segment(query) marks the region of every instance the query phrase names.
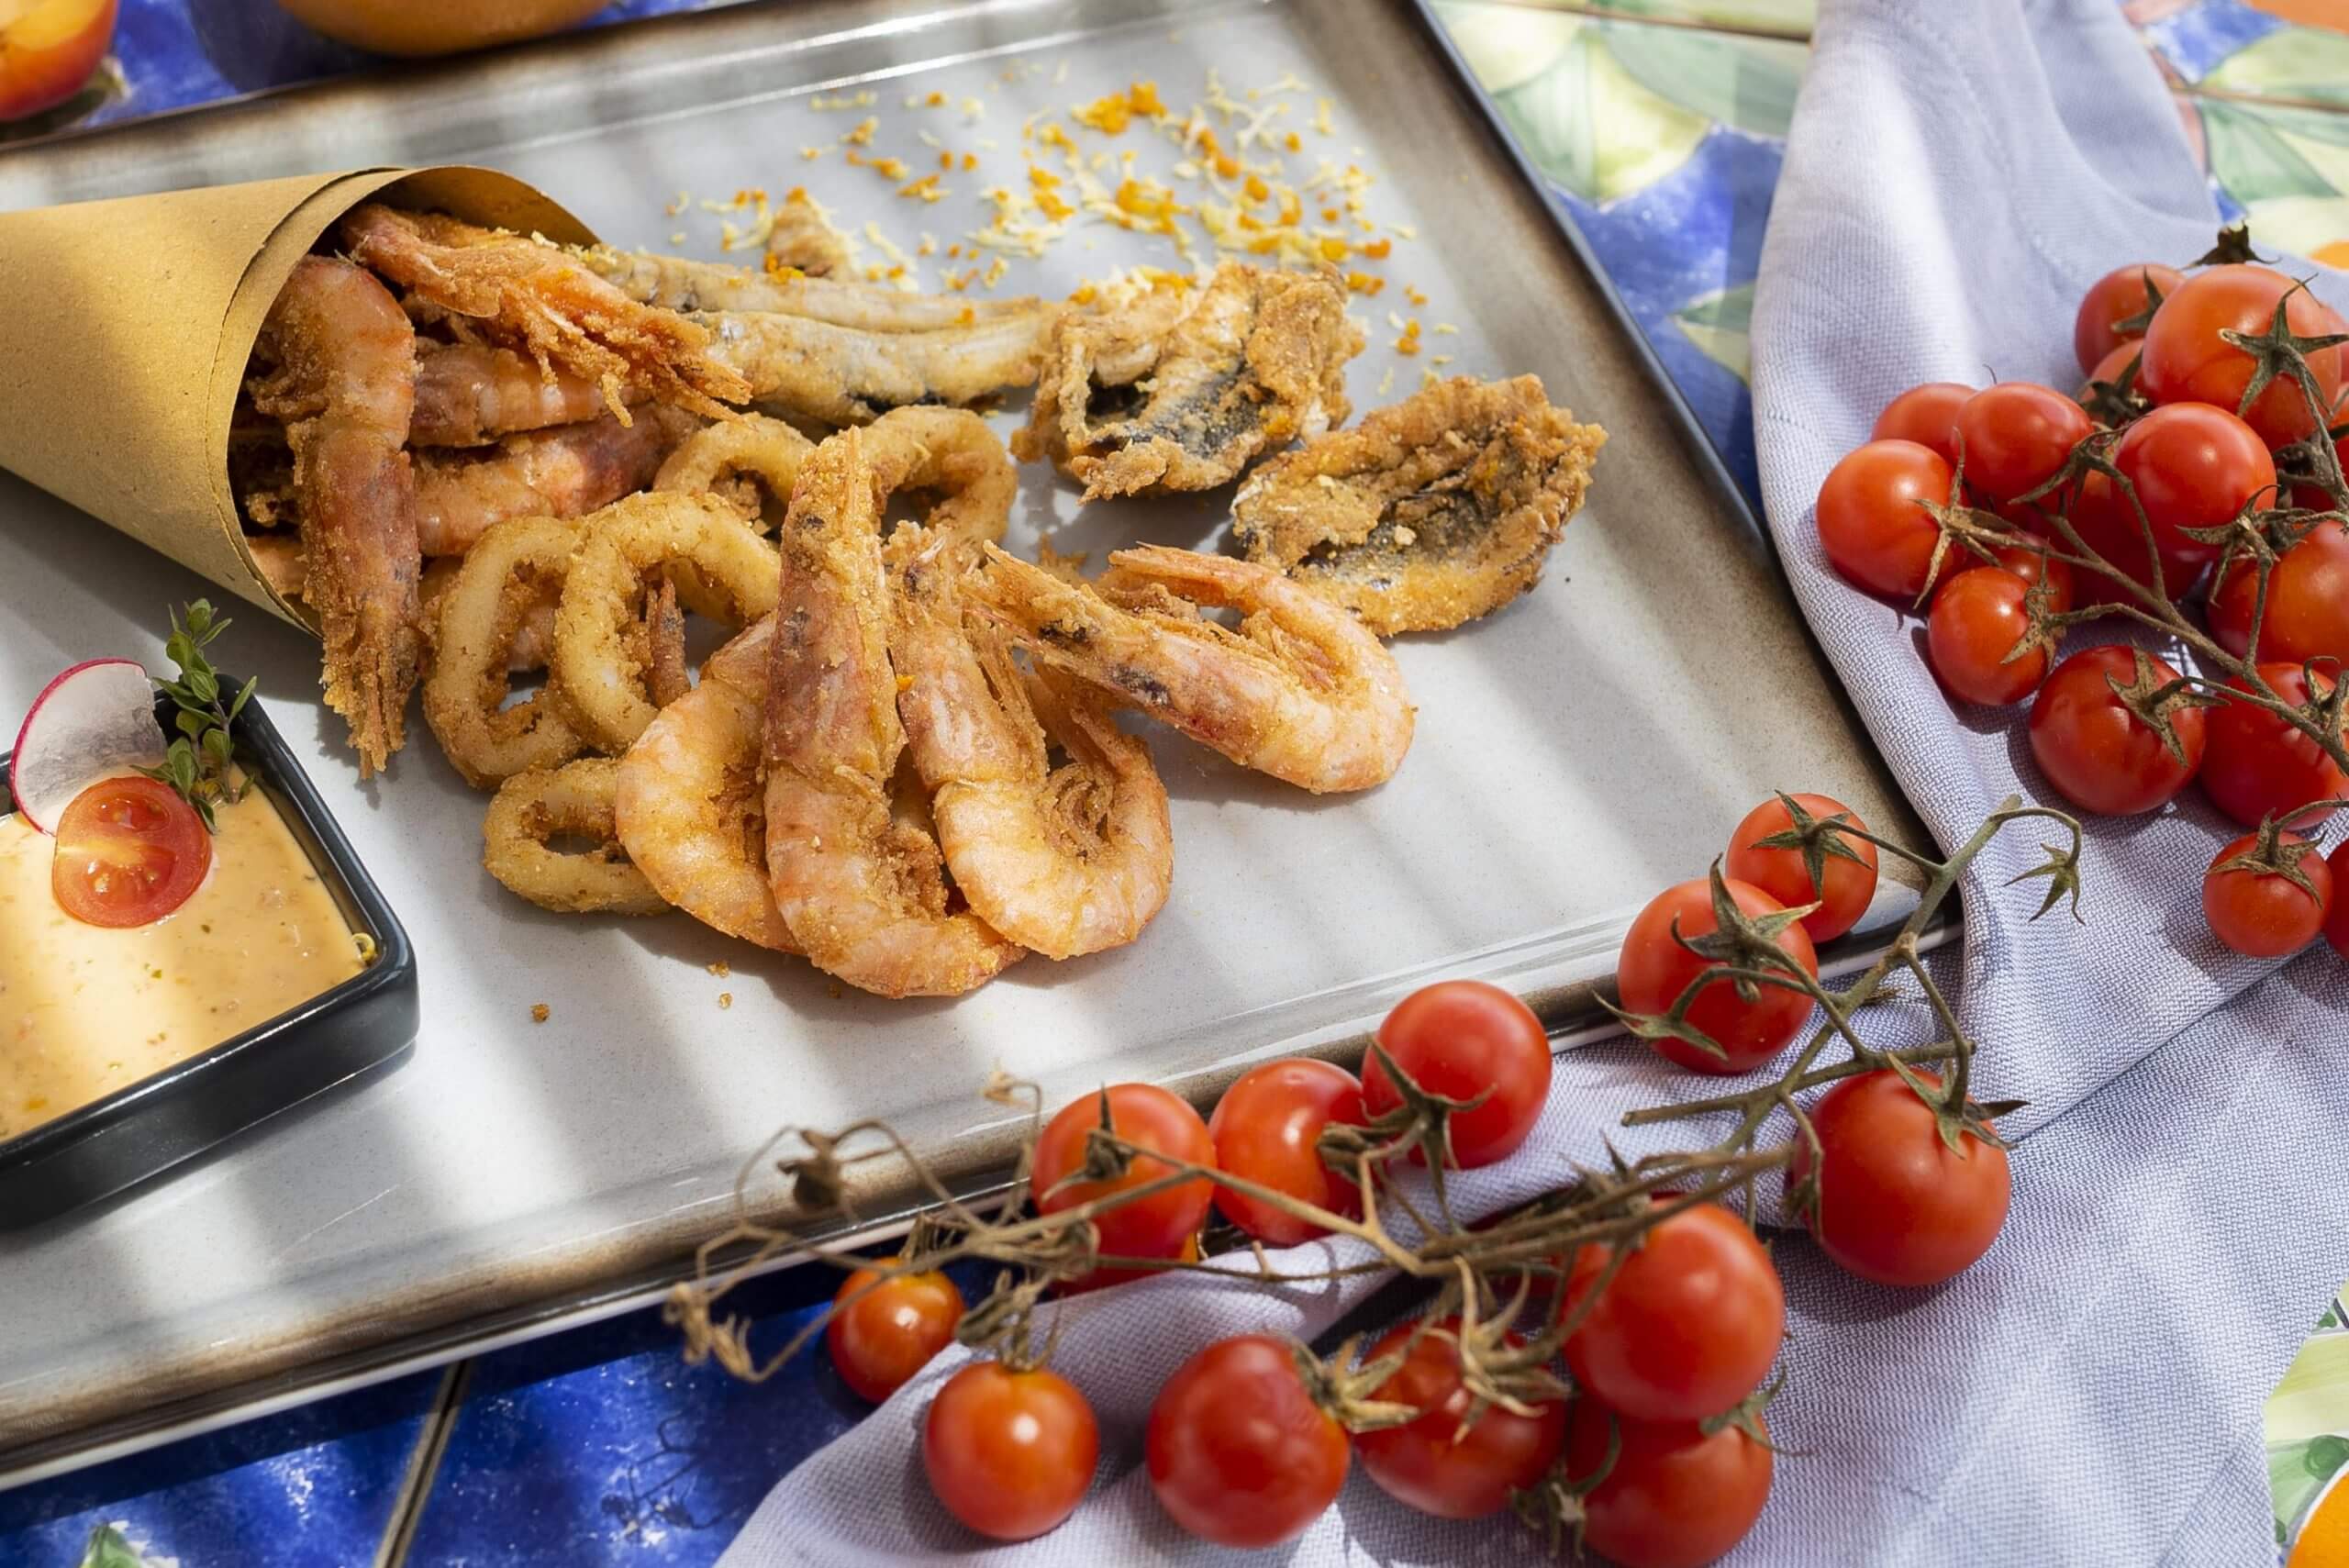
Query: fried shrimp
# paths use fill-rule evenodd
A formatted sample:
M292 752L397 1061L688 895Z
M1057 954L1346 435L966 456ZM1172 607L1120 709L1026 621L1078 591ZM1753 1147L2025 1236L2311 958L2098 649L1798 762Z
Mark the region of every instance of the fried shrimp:
M774 272L687 258L594 247L578 252L582 262L634 300L678 311L771 312L869 331L905 332L966 326L981 320L1057 314L1058 306L1036 297L972 298L960 295L930 295L841 278Z
M750 415L737 420L711 424L683 440L662 463L651 485L657 491L719 495L740 502L747 515L755 520L763 519L766 510L750 482L763 485L778 517L786 506L801 463L815 445L788 424L765 416Z
M628 426L607 412L579 424L506 437L495 448L418 454L415 460L419 543L427 557L462 555L493 523L517 517L577 517L642 488L652 479L689 417L659 408L644 411Z
M647 661L630 637L651 574L672 564L691 566L696 589L690 601L696 609L740 627L763 617L776 606L775 552L733 508L713 497L650 493L625 498L582 521L581 542L571 563L557 614L549 679L554 701L568 721L595 747L616 753L627 749L651 722L656 710L647 692Z
M620 845L662 898L717 930L784 953L800 951L775 905L764 866L765 834L760 759L763 706L774 623L770 616L734 639L707 661L698 685L662 709L620 761L614 797L615 824Z
M1537 583L1546 556L1582 504L1605 431L1551 406L1537 377L1486 384L1465 376L1431 386L1405 402L1370 414L1353 429L1329 433L1264 465L1242 486L1233 505L1233 537L1250 560L1269 563L1331 595L1379 635L1451 628L1505 605Z
M1162 546L1116 551L1097 589L1065 581L989 545L986 568L965 585L972 601L1047 668L1063 671L1249 767L1316 793L1365 789L1391 777L1410 744L1415 717L1400 671L1386 650L1340 605L1269 566ZM1200 606L1238 609L1243 617L1235 631L1198 614Z
M730 310L684 317L712 334L711 356L741 376L753 404L837 425L865 422L879 409L926 404L966 405L995 392L1034 384L1058 315L1048 311L923 330L874 331L774 312Z
M425 717L452 765L474 787L487 787L527 772L553 768L580 752L584 740L543 691L507 707L510 672L518 665L517 642L551 595L559 594L581 533L579 524L557 519L523 517L507 520L487 530L465 558L440 598L432 666L424 684Z
M959 995L986 982L1023 952L973 912L954 909L941 854L918 801L898 789L905 741L888 644L893 619L879 530L887 487L865 455L876 428L844 431L821 444L803 466L781 537L785 567L769 673L764 729L766 859L772 894L794 940L818 967L858 987L888 996Z
M508 889L545 909L565 913L659 914L669 908L641 872L629 861L615 837L614 799L618 763L608 758L582 758L551 769L538 769L515 775L500 786L484 817L484 868ZM579 853L552 849L548 840L559 837L590 840L596 847Z
M602 391L594 382L548 367L543 370L529 358L511 350L484 345L420 343L416 399L409 437L412 446L469 447L485 444L509 434L592 420L606 410Z
M328 704L347 720L362 777L381 770L404 740L405 707L420 672L423 646L418 595L420 569L415 478L406 447L414 401L416 350L413 328L398 304L377 279L348 261L306 255L296 265L262 322L255 356L268 369L250 384L256 408L283 421L293 454L306 602L319 617L325 645L323 683Z
M1364 335L1345 316L1346 290L1333 269L1293 273L1225 261L1203 286L1152 293L1120 310L1061 318L1026 428L1013 439L1013 450L1025 462L1052 457L1085 485L1085 498L1208 489L1231 480L1260 452L1299 437L1314 438L1344 419L1343 364L1364 348Z
M917 528L901 528L888 544L897 617L890 648L908 752L930 797L940 846L957 886L985 922L1013 942L1059 960L1131 942L1164 903L1173 872L1168 799L1144 743L1118 729L1108 704L1091 689L1055 673L1019 671L1001 637L966 625L955 584L970 568L972 547ZM1067 760L1052 766L1055 746Z
M481 228L441 215L406 213L369 202L344 217L340 231L352 256L433 306L473 320L481 330L499 336L550 370L564 372L598 385L614 412L622 414L630 391L717 418L729 416L727 406L748 399L740 376L709 357L707 333L675 313L639 304L592 273L562 248L504 231Z

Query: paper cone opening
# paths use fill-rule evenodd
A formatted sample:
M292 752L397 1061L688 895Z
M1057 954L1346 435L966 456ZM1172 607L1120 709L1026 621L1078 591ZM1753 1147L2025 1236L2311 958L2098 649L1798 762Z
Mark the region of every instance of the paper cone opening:
M0 464L186 566L219 586L299 625L316 623L269 583L248 548L228 474L228 437L237 395L263 318L295 264L346 211L371 198L580 244L595 238L574 217L529 185L490 169L453 167L350 171L0 214Z

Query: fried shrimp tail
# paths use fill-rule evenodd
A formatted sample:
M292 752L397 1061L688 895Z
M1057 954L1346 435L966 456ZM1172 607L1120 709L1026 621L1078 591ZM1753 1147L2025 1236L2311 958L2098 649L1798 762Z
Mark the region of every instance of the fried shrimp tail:
M325 641L324 681L327 702L347 720L363 778L381 770L404 740L405 706L419 675L424 649L418 592L421 567L415 476L406 450L415 398L416 344L409 319L380 281L350 262L311 255L299 261L262 323L255 355L267 369L250 384L255 406L284 422L294 462L305 601L318 613Z
M593 273L562 248L507 232L478 228L441 215L407 213L369 202L346 214L339 230L351 255L432 306L465 317L553 371L567 373L599 387L615 413L622 413L630 392L714 417L729 417L729 405L747 401L748 388L738 374L708 355L708 334L675 313L640 304Z
M890 446L890 432L846 429L822 444L804 463L782 534L784 567L765 706L765 842L771 892L792 937L818 967L858 987L888 996L959 995L984 984L1023 952L969 909L958 909L921 800L899 788L905 740L889 646L893 620L880 533L886 487L867 457L867 445Z
M1064 580L989 545L985 568L967 584L974 604L1044 667L1063 673L1190 736L1240 763L1316 793L1368 789L1391 776L1410 745L1415 717L1399 667L1381 643L1336 602L1263 564L1163 547L1119 550L1098 588ZM1237 630L1200 616L1201 607L1241 611Z

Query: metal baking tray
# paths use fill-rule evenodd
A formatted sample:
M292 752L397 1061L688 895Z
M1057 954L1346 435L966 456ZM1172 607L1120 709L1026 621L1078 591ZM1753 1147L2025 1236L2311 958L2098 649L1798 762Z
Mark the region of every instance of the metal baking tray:
M998 1182L1015 1134L976 1091L999 1063L1062 1095L1134 1076L1206 1094L1264 1055L1347 1048L1406 990L1436 975L1482 974L1531 997L1564 1045L1608 1031L1598 1006L1624 925L1656 885L1699 873L1737 817L1775 787L1831 790L1885 832L1924 841L1799 621L1765 539L1587 256L1514 157L1423 10L1401 0L819 0L746 5L248 102L0 156L0 207L340 167L479 161L533 181L615 242L714 250L715 219L677 199L806 184L852 226L948 239L984 223L971 176L950 176L953 202L924 209L840 158L838 138L867 113L881 122L867 152L936 165L934 147L979 151L989 183L1016 181L1022 119L1152 79L1171 104L1202 100L1210 67L1243 103L1282 97L1308 150L1371 171L1370 215L1402 229L1348 386L1358 409L1406 395L1434 351L1457 373L1540 373L1554 399L1610 430L1593 495L1533 594L1482 625L1397 648L1420 711L1416 746L1396 780L1364 797L1311 801L1166 736L1152 739L1174 799L1177 873L1169 906L1134 946L1061 966L1032 960L956 1003L882 1003L691 924L545 916L495 887L477 864L482 806L420 736L385 778L364 785L315 702L315 645L248 617L237 648L387 895L403 911L429 980L417 1060L372 1093L328 1105L287 1132L110 1208L68 1236L0 1246L0 1471L20 1478L206 1423L622 1308L656 1295L726 1215L738 1162L778 1125L886 1116L953 1183ZM17 708L51 670L92 651L149 649L155 607L193 591L185 573L24 486L0 479L0 711ZM1202 546L1219 537L1228 495L1086 508L1042 467L1024 467L1011 543L1098 552L1138 539ZM1004 291L1061 294L1121 262L1173 263L1163 243L1094 228L1010 270ZM1869 926L1828 955L1850 968L1913 906L1914 887L1889 876ZM1399 358L1386 317L1408 283L1426 294L1423 354ZM880 1178L859 1198L867 1229L901 1224L916 1195ZM810 106L870 92L869 109Z
M0 1142L0 1231L50 1222L157 1177L327 1093L382 1076L406 1058L417 1030L419 1012L416 957L404 929L260 701L239 714L238 734L260 790L292 831L351 929L372 940L374 955L361 972L300 1006L107 1095ZM8 755L0 754L0 810L7 800ZM158 700L158 717L167 727L174 716L167 698ZM242 683L223 676L223 687L233 690Z

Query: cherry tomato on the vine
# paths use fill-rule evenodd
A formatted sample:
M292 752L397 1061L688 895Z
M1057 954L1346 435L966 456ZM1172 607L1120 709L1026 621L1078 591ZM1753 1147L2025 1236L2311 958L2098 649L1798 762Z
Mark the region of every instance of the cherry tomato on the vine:
M1211 1344L1185 1363L1163 1386L1151 1410L1145 1439L1145 1462L1152 1488L1171 1517L1191 1534L1216 1544L1249 1550L1272 1545L1297 1536L1331 1504L1343 1484L1350 1460L1347 1434L1307 1387L1291 1344L1269 1335L1248 1333Z
M2087 409L2098 382L2117 387L2131 363L2138 358L2140 350L2139 343L2133 339L2116 346L2090 367L2075 398ZM2096 417L2094 411L2089 409L2092 418Z
M1999 568L1977 567L1958 573L1936 595L1927 621L1927 647L1930 664L1946 689L1960 701L1998 706L2018 702L2034 691L2045 677L2050 661L2045 646L2034 646L2011 658L2029 629L2028 584L2021 577Z
M2321 523L2280 555L2270 572L2258 650L2259 658L2297 663L2327 657L2349 666L2349 528L2336 523ZM2210 593L2206 615L2212 638L2238 659L2247 652L2257 587L2257 571L2249 562L2237 562L2221 573Z
M2273 870L2229 866L2229 862L2254 851L2257 835L2245 835L2225 845L2214 858L2202 884L2202 902L2207 922L2220 942L2235 952L2256 958L2282 957L2299 951L2325 929L2338 895L2329 862L2312 852L2305 854L2297 867L2314 894ZM2288 848L2306 842L2299 834L2287 831L2278 834L2279 845Z
M2145 333L2142 326L2123 332L2119 325L2144 313L2149 303L2148 281L2165 299L2176 291L2184 277L2176 268L2147 261L2117 268L2089 285L2076 314L2074 330L2074 348L2080 368L2087 373L2123 347L2132 347Z
M1944 568L1943 586L1965 572L1989 565L2014 574L2029 587L2044 579L2050 582L2049 609L2059 614L2071 608L2075 603L2076 579L2070 563L2049 556L2044 548L2032 549L2019 545L1992 546L1992 562L1985 562L1969 552Z
M2209 711L2206 756L2199 781L2206 795L2237 822L2253 828L2271 815L2287 821L2296 807L2349 795L2349 779L2313 740L2276 716L2246 700L2232 699ZM2257 672L2277 696L2295 706L2306 705L2311 695L2305 668L2299 664L2260 662ZM2331 693L2335 680L2319 670L2315 690L2320 695ZM2231 691L2248 692L2251 688L2240 676L2225 683Z
M2336 895L2323 927L2322 934L2332 950L2343 960L2349 960L2349 840L2345 840L2327 856L2326 864L2332 874Z
M2255 370L2254 355L2218 336L2224 329L2262 336L2271 329L2277 303L2283 299L2289 330L2306 338L2341 331L2339 317L2293 280L2266 266L2230 263L2210 268L2187 280L2158 307L2144 340L2140 388L2157 405L2197 400L2237 412L2271 449L2301 439L2316 428L2317 416L2292 378L2279 374L2246 408L2239 408ZM2338 347L2323 349L2307 356L2323 409L2332 407L2342 388Z
M1879 855L1874 843L1839 833L1833 840L1858 859L1830 852L1823 857L1822 886L1814 888L1802 850L1757 848L1759 841L1792 829L1793 820L1784 803L1775 797L1754 807L1733 829L1723 862L1724 875L1755 886L1789 907L1817 902L1820 906L1799 922L1815 943L1830 940L1851 929L1866 911L1877 884ZM1798 792L1792 798L1815 820L1844 816L1851 826L1865 831L1867 824L1840 802L1822 795Z
M1533 1129L1548 1094L1553 1067L1546 1034L1538 1018L1516 995L1486 983L1463 980L1433 984L1406 996L1382 1021L1375 1038L1404 1074L1425 1091L1462 1102L1490 1092L1475 1108L1449 1118L1452 1160L1462 1169L1491 1164L1514 1151ZM1364 1062L1364 1108L1375 1118L1401 1105L1401 1095L1375 1055Z
M61 909L80 922L106 928L139 927L158 921L183 905L203 883L212 862L212 838L192 806L169 784L140 775L125 775L91 785L72 799L57 820L50 876L52 893Z
M2256 496L2263 505L2274 505L2277 473L2271 455L2259 435L2230 411L2189 401L2161 406L2129 427L2112 450L2112 462L2130 481L2152 526L2162 559L2197 566L2217 558L2221 546L2188 537L2182 530L2211 528L2226 523Z
M2063 661L2047 679L2034 700L2028 727L2032 751L2043 773L2066 800L2088 812L2102 815L2130 815L2156 808L2173 798L2202 766L2206 745L2205 709L2181 704L2166 714L2185 757L2174 756L2155 731L2124 706L2115 688L2136 685L2136 650L2118 645L2086 649ZM2177 680L2176 671L2156 656L2145 653L2147 695Z
M1880 1284L1912 1287L1936 1284L1964 1270L1986 1252L2003 1226L2011 1195L2007 1151L1965 1129L1954 1151L1943 1140L1934 1111L1894 1072L1886 1068L1839 1082L1812 1108L1809 1116L1820 1147L1818 1207L1804 1218L1824 1252L1848 1271ZM1815 1169L1809 1145L1798 1139L1786 1177L1789 1194ZM1919 1079L1938 1088L1939 1075L1919 1068Z
M1702 1203L1662 1221L1630 1251L1565 1344L1565 1356L1578 1385L1617 1411L1645 1420L1698 1420L1731 1410L1760 1385L1778 1354L1785 1328L1785 1301L1781 1283L1766 1251L1745 1223L1719 1204ZM1567 1270L1565 1312L1571 1316L1595 1290L1615 1247L1591 1243L1578 1249Z
M1957 427L1965 483L1996 500L2007 502L2040 487L2061 471L2075 447L2093 432L2093 423L2076 402L2052 388L2031 382L1998 383L1976 394L1959 410Z
M1693 939L1718 929L1709 881L1691 880L1664 890L1643 908L1628 930L1618 961L1620 1005L1634 1014L1664 1014L1704 972L1724 967L1686 950L1673 934ZM1721 978L1708 983L1686 1013L1686 1021L1721 1047L1722 1056L1713 1056L1689 1041L1668 1038L1648 1041L1659 1054L1687 1068L1709 1074L1747 1072L1784 1049L1802 1028L1814 1006L1808 995L1781 985L1757 983L1754 1000L1742 998L1732 980ZM1736 878L1724 878L1735 908L1749 917L1779 912L1787 906L1761 888ZM1797 922L1779 933L1776 944L1813 977L1817 973L1816 951L1808 932Z
M2069 517L2082 542L2117 572L2141 584L2154 585L2158 563L2160 585L2174 601L2184 597L2200 576L2207 558L2197 550L2182 554L2168 550L2148 555L2144 531L2129 502L2104 473L2093 471L2084 476L2069 509ZM2078 596L2082 604L2136 603L2135 597L2104 572L2088 569L2076 573ZM2180 544L2189 543L2172 534L2169 539ZM2165 537L2155 531L2157 547Z
M1962 384L1941 382L1921 384L1899 394L1884 407L1871 430L1870 440L1907 440L1928 447L1954 465L1957 453L1955 428L1957 410L1974 395L1975 389Z
M1448 1317L1412 1345L1400 1368L1369 1396L1418 1408L1425 1413L1404 1425L1359 1433L1353 1441L1368 1474L1387 1494L1414 1509L1443 1518L1485 1518L1508 1506L1510 1491L1532 1486L1549 1470L1564 1441L1566 1412L1564 1404L1542 1403L1531 1417L1491 1406L1463 1433L1462 1425L1475 1401L1462 1381L1456 1337L1461 1320ZM1402 1351L1415 1327L1408 1323L1386 1333L1364 1358L1373 1362Z
M1352 1073L1330 1062L1300 1058L1268 1062L1251 1070L1225 1090L1208 1122L1219 1169L1328 1210L1353 1217L1360 1211L1356 1183L1324 1163L1317 1144L1329 1123L1361 1125L1367 1120L1361 1082ZM1294 1245L1324 1233L1321 1229L1281 1211L1271 1204L1219 1184L1213 1202L1225 1218L1256 1239L1275 1246Z
M1086 1294L1138 1280L1155 1277L1165 1271L1137 1265L1100 1265L1076 1277L1061 1280L1052 1287L1052 1294L1060 1298ZM1178 1251L1165 1255L1187 1263L1197 1263L1201 1256L1197 1235L1186 1237Z
M1088 1402L1070 1383L1048 1370L1014 1372L997 1361L982 1361L965 1367L946 1382L935 1396L925 1421L922 1453L927 1477L941 1504L970 1529L997 1540L1017 1542L1055 1529L1075 1507L1091 1485L1098 1456L1098 1427Z
M1954 481L1951 464L1928 447L1908 440L1875 440L1859 448L1838 462L1822 484L1815 514L1822 548L1834 569L1859 586L1882 595L1911 599L1924 589L1940 529L1919 503L1949 503Z
M923 1272L884 1281L875 1267L852 1271L836 1295L832 1314L827 1324L827 1344L834 1366L849 1387L863 1399L881 1403L917 1373L952 1340L965 1307L958 1287L941 1273Z
M1767 1499L1774 1466L1772 1451L1734 1424L1707 1434L1698 1421L1644 1422L1612 1413L1587 1396L1575 1403L1566 1448L1568 1482L1586 1481L1606 1464L1613 1419L1614 1464L1583 1498L1585 1547L1621 1568L1700 1568L1724 1555L1751 1530ZM1767 1425L1757 1415L1755 1423L1766 1436Z
M1036 1144L1030 1186L1040 1214L1056 1213L1163 1178L1171 1168L1148 1155L1135 1156L1121 1175L1107 1180L1066 1180L1085 1166L1088 1133L1100 1125L1101 1096L1089 1094L1063 1107L1045 1127ZM1212 1202L1213 1183L1200 1176L1102 1212L1094 1218L1102 1254L1151 1258L1174 1257L1199 1229ZM1145 1084L1122 1084L1107 1089L1113 1131L1141 1147L1200 1167L1214 1165L1214 1147L1205 1123L1188 1104L1163 1088Z

